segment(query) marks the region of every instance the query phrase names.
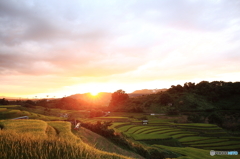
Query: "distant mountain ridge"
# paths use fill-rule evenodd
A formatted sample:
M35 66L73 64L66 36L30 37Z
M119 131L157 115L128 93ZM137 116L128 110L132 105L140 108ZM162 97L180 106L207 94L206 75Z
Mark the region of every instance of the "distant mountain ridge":
M112 93L104 92L99 92L97 96L93 96L89 93L79 94L72 95L68 97L70 97L78 100L82 100L87 102L91 102L91 103L104 106L108 106L109 102L110 102Z
M70 97L75 99L84 101L93 103L94 104L105 106L108 106L111 100L112 94L113 93L105 92L99 92L97 96L93 96L89 93L77 94L69 96ZM129 97L132 98L137 97L142 95L158 93L157 92L165 91L168 89L143 89L141 90L137 90L131 93L128 93Z
M151 94L163 91L164 91L168 90L165 88L163 89L147 89L137 90L129 94Z

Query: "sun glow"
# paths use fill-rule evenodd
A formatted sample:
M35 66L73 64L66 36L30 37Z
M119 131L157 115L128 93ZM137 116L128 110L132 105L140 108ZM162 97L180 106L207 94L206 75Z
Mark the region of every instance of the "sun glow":
M89 93L93 96L97 96L99 92L91 92Z

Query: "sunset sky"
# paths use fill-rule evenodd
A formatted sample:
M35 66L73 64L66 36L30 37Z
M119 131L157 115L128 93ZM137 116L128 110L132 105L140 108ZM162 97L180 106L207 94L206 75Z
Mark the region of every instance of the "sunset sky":
M239 81L240 77L240 0L97 0L28 0L24 1L12 0L0 0L0 96L13 97L46 97L46 95L60 97L77 93L94 92L113 92L121 88L129 93L141 89L169 88L171 85L182 84L186 82L199 82L203 80L214 81Z

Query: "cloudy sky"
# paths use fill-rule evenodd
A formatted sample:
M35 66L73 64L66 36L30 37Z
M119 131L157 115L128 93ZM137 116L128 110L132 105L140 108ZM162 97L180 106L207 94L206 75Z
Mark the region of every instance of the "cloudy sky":
M181 84L188 82L199 82L203 80L213 81L219 80L236 82L240 80L240 0L130 0L126 1L120 0L67 0L28 0L24 1L12 0L0 0L0 96L31 97L36 96L40 97L53 96L61 97L70 94L101 91L112 92L122 89L129 93L138 89L168 88L172 85Z

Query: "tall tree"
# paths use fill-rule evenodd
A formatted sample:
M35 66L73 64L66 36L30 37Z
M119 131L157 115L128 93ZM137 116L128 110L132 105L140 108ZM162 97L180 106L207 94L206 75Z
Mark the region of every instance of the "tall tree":
M2 99L0 99L0 105L8 105L9 103L9 101L4 98Z
M109 107L113 107L123 103L129 99L129 97L127 93L124 92L126 91L124 91L120 89L121 90L118 90L112 94L112 98L110 103L109 106Z
M190 91L188 90L193 90L195 87L195 83L187 82L185 83L184 84L184 89Z

